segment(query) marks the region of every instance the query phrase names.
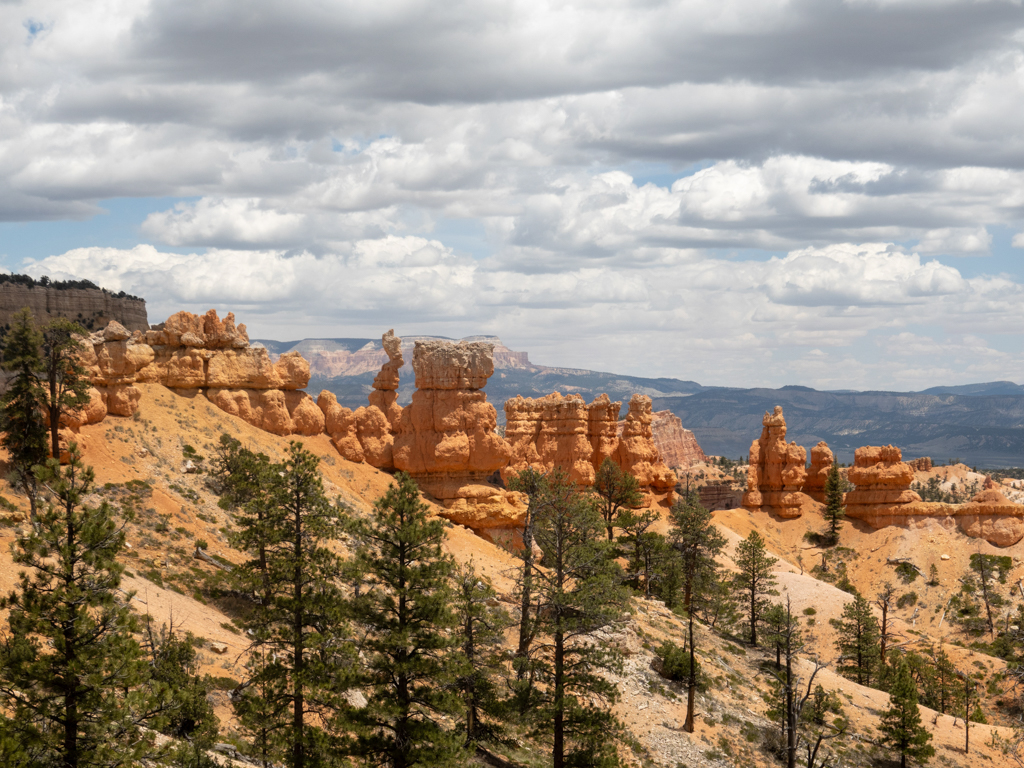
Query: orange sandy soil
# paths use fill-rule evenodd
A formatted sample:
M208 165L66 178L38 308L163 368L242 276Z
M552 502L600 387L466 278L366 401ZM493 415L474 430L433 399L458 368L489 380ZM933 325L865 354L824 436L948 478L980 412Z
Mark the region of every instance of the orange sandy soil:
M98 491L90 501L119 500L118 487L104 491L102 486L143 479L153 487L129 529L125 587L134 591L138 612L205 639L201 653L204 673L240 679L244 673L245 641L229 621L230 604L216 605L193 598L195 579L218 570L193 557L194 541L205 539L210 554L237 563L243 556L228 545L229 515L218 507L201 474L184 474L181 448L188 443L208 457L224 432L278 460L283 457L290 439L267 434L214 408L201 394L184 394L153 384L137 384L143 394L138 414L131 418L108 416L102 423L81 428L85 462L95 468ZM769 726L762 695L767 689L766 652L720 637L698 625L698 646L705 671L714 680L708 692L699 696L697 733L682 732L686 693L654 672L655 650L666 639L683 645L685 623L658 601L635 600L632 617L603 638L624 652L623 674L614 676L622 695L615 709L626 724L632 743L622 751L631 764L669 766L778 765L761 750L756 730ZM1009 583L1018 581L1021 544L1001 550L929 520L913 530L891 528L875 531L854 521L845 525L841 544L857 553L847 555L850 578L861 592L872 597L885 580L919 594L918 606L897 611L900 641L926 645L963 638L945 621L939 626L942 606L958 587L972 551L990 552L1015 557ZM812 511L793 521L740 510L715 512L715 520L731 542L722 563L728 568L734 544L756 527L780 562L776 565L781 599L791 598L795 613L815 609L806 655L828 664L835 660L834 636L827 619L838 616L851 596L809 574L822 552L804 541L805 532L822 528L821 517ZM835 744L844 765L870 765L876 749L878 714L887 706L887 694L858 686L825 669L814 681L840 692L852 724L851 735ZM387 473L342 459L325 436L298 439L321 458L325 488L359 514L367 514L392 480ZM959 766L1016 764L990 743L993 737L1012 739L1009 727L972 725L970 755L963 755L963 727L923 709L922 716L934 733L939 763ZM493 582L504 603L511 604L515 558L460 526L449 524L447 548L458 563L470 562ZM905 587L885 558L908 557L926 573L933 561L939 569L941 584L931 589L920 578ZM0 527L0 592L14 587L17 573L9 554L19 523ZM1001 661L951 645L945 646L961 669L980 663L989 676L1004 668ZM227 732L233 727L227 692L214 693L217 712ZM0 492L23 510L26 502L1 481ZM999 720L994 696L984 702L991 723ZM811 661L800 661L801 679L809 677Z

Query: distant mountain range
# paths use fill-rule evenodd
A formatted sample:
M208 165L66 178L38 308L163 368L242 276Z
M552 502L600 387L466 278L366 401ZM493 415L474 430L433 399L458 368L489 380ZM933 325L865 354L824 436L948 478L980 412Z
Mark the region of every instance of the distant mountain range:
M864 445L896 444L908 459L928 455L939 464L953 458L978 467L1024 466L1024 386L1005 381L955 386L936 386L920 392L819 391L803 386L788 386L777 389L705 387L695 382L669 378L645 378L586 370L541 366L530 363L527 353L510 350L496 337L476 336L467 341L489 341L495 344L495 373L486 386L489 401L497 407L499 423L504 423L503 402L516 396L538 397L557 391L563 394L578 393L589 401L603 392L626 405L634 392L651 395L655 410L672 410L695 435L706 454L738 458L747 454L751 441L760 435L762 413L781 404L788 424L788 438L808 448L824 439L845 463L852 461L854 448ZM331 390L346 407L355 408L366 405L373 379L386 357L378 339L307 339L293 342L258 340L275 356L287 351L299 351L311 364L310 393ZM411 364L415 339L444 337L404 337L399 403L407 405L415 388Z

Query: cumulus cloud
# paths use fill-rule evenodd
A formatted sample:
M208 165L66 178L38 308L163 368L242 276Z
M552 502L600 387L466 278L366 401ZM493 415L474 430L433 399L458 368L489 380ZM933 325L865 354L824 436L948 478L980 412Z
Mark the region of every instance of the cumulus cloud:
M846 360L849 386L872 381L930 386L927 381L910 382L892 370L891 361L926 358L946 346L945 335L957 335L961 357L973 345L983 351L1006 321L1024 322L1024 286L1003 279L965 278L955 269L883 243L803 249L764 261L736 261L712 258L623 269L606 266L581 267L554 275L494 268L456 254L439 242L410 236L358 241L346 253L287 255L280 251L213 251L203 254L173 254L142 245L130 250L78 249L31 264L30 273L60 278L85 277L120 290L161 298L149 306L154 322L181 308L235 310L256 337L348 335L374 337L393 325L400 334L432 333L457 337L490 331L545 364L592 366L598 359L614 359L618 371L640 375L689 375L705 383L725 383L746 370L745 383L782 385L798 371L805 382L836 386L836 360ZM1012 375L1024 366L1006 352L965 364L970 370L992 372L997 363ZM921 333L922 326L938 329L931 336Z
M133 224L131 236L156 244L128 248L82 248L37 259L30 271L88 278L148 297L156 317L183 306L244 308L265 335L376 333L404 321L414 332L499 333L555 363L714 379L785 381L772 362L820 382L840 370L866 382L940 369L878 355L888 339L909 332L943 345L949 332L998 348L992 335L1019 327L1020 284L982 265L965 277L957 257L991 254L994 227L1024 228L1024 144L1017 107L1024 98L1023 7L1013 0L801 2L727 0L669 3L623 0L576 6L542 0L492 2L252 0L243 8L226 0L27 1L0 4L0 221L83 219L97 214L107 198L171 198ZM451 230L462 225L479 234L465 251Z

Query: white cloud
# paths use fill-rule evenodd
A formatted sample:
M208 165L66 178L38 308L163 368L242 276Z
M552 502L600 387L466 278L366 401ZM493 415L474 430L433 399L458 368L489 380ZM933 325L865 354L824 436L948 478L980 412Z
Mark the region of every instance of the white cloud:
M961 338L957 358L964 369L1009 379L1024 370L1020 357L1006 353L965 359L972 345L983 352L1006 322L1024 323L1024 286L1003 279L965 278L957 270L886 244L843 245L804 249L770 260L737 262L713 257L623 269L609 266L583 267L554 274L488 269L478 262L458 256L439 242L414 236L359 241L346 253L287 255L280 251L214 251L204 254L163 253L148 245L129 250L78 249L31 264L30 274L87 278L116 289L149 296L152 322L180 309L234 311L257 338L339 334L373 337L392 326L401 334L429 333L456 336L492 332L546 364L594 366L594 360L614 360L615 371L640 375L688 375L704 383L723 383L745 371L744 384L785 384L799 371L805 382L837 386L836 359L855 362L847 384L897 382L897 371L910 359L934 357L947 333ZM874 338L888 339L888 353L880 359Z
M1019 2L958 0L827 3L737 0L666 3L626 0L577 5L538 0L491 2L252 0L243 7L226 0L26 0L0 4L0 221L88 218L110 197L173 198L107 242L141 235L158 247L78 249L40 259L31 270L81 276L147 296L156 317L185 305L237 307L268 335L376 333L401 321L422 332L501 332L553 362L720 380L783 377L772 364L824 381L844 370L866 381L946 368L877 356L875 339L908 332L940 340L950 327L985 340L1020 327L1018 278L982 276L983 259L962 274L951 257L991 253L994 227L1024 228L1024 139L1017 114L1024 97L1023 14ZM472 248L461 244L451 222L478 233ZM196 250L184 255L159 251L164 245Z

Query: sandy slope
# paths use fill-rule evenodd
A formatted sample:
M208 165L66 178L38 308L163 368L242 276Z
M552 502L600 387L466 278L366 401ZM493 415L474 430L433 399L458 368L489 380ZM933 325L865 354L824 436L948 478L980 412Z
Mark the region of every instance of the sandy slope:
M202 476L183 472L182 449L187 443L209 457L223 432L277 459L282 458L290 439L269 435L212 407L201 394L186 395L157 385L138 385L143 391L142 407L134 418L108 417L103 423L82 428L86 462L95 468L99 492L91 501L123 501L123 483L143 479L153 491L140 501L137 519L130 525L125 588L135 591L135 606L158 623L170 622L207 640L201 651L205 672L238 680L242 678L245 640L230 624L229 606L198 601L182 575L213 574L217 569L193 557L194 541L204 538L211 554L236 563L242 556L228 546L229 515L218 507ZM656 601L637 601L632 618L606 637L626 654L624 672L618 679L623 696L616 708L635 738L637 753L627 751L634 764L645 758L658 765L774 765L748 736L766 725L762 693L768 688L767 653L699 629L703 664L716 683L699 701L700 717L695 735L681 732L684 698L679 687L664 681L653 669L655 648L669 638L682 645L683 621ZM854 521L844 526L849 578L868 597L886 580L919 594L917 606L897 611L901 642L924 644L956 639L947 620L940 625L941 609L975 550L1014 556L1010 581L1016 583L1023 544L1001 550L943 527L936 521L926 521L918 528L873 530ZM797 520L783 520L740 510L715 512L715 521L730 540L725 565L737 542L756 526L776 556L780 599L790 598L795 612L815 609L806 656L828 663L835 658L834 633L827 620L838 616L851 596L811 575L811 568L821 560L821 551L804 541L804 534L823 525L814 513ZM306 447L321 457L326 489L359 514L366 514L391 481L389 474L341 459L325 437L301 438ZM825 669L816 680L843 693L856 736L845 743L844 765L867 764L879 712L886 707L886 694L850 683ZM449 525L447 548L459 563L471 562L492 580L505 601L511 604L515 559L463 527ZM997 750L984 746L993 732L1009 737L1008 729L978 725L972 735L972 755L962 755L963 729L941 716L934 726L937 748L951 765L974 765L983 756L994 765L1010 764ZM909 557L927 573L932 562L939 568L940 585L901 584L886 558ZM16 526L0 527L0 588L4 593L13 587L17 576L8 551ZM954 646L946 646L965 667L978 661L990 675L1001 670L1001 662ZM231 728L227 693L214 694L219 716ZM23 508L24 502L3 486L4 495ZM803 660L800 674L809 676L810 662Z

